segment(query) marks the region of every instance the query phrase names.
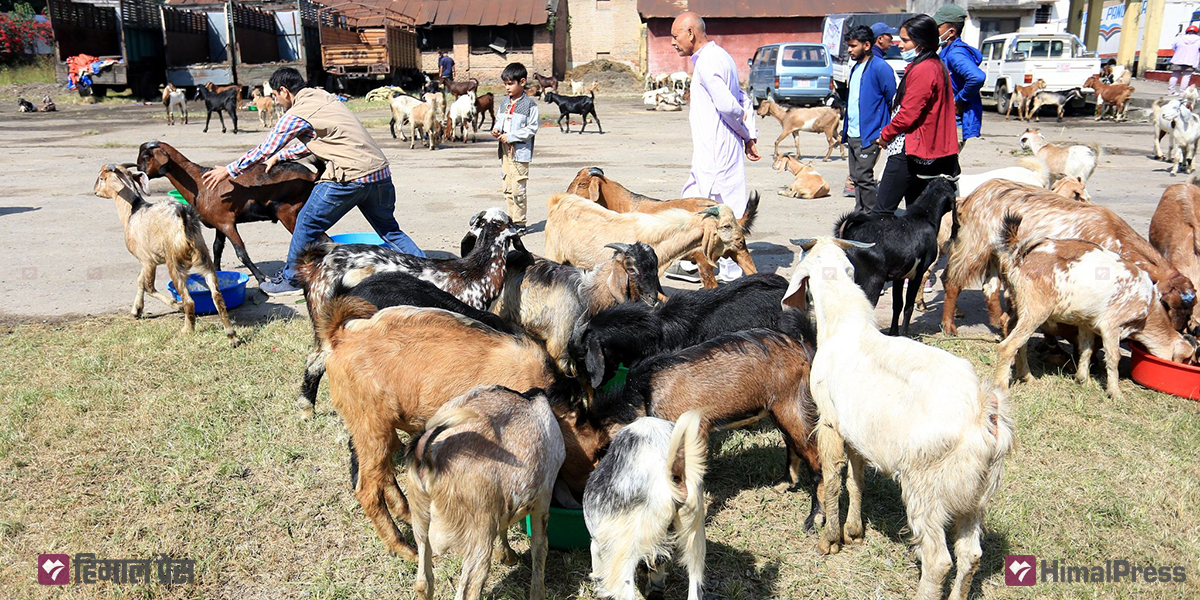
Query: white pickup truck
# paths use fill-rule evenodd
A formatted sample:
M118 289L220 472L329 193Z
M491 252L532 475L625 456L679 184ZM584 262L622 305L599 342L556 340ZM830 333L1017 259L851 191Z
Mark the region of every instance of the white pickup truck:
M1100 60L1094 52L1089 52L1078 37L1070 34L1035 33L1012 33L992 36L984 40L980 48L983 58L980 68L986 73L986 79L981 91L982 97L995 99L998 113L1007 112L1011 94L1018 86L1030 84L1039 79L1045 80L1047 91L1060 91L1083 86L1087 78L1100 73ZM1083 89L1083 93L1090 93L1091 89Z

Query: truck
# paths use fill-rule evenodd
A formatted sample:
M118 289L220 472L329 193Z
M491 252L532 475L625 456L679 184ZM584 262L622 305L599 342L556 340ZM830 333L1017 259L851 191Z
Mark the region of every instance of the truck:
M48 8L54 40L56 82L66 85L70 82L68 60L83 55L94 57L98 71L86 68L92 84L76 86L81 95L91 94L102 97L109 91L131 90L135 97L153 98L164 81L164 45L161 30L161 15L157 4L149 0L48 0Z
M161 6L162 33L165 47L166 75L167 81L179 88L194 87L210 82L219 85L228 85L236 82L229 24L232 7L230 1L181 9L165 5Z
M1200 26L1200 2L1169 0L1165 3L1158 47L1159 49L1155 64L1148 65L1148 69L1169 69L1169 61L1172 54L1171 48L1175 37L1184 32L1187 26L1195 24ZM1125 33L1122 29L1126 6L1124 2L1105 6L1101 18L1098 43L1095 49L1101 58L1105 59L1117 56L1121 38ZM1147 22L1145 3L1137 3L1141 12L1138 21L1139 29L1137 33L1138 39L1136 56L1140 59L1140 50Z
M279 67L295 67L312 85L319 85L323 79L320 64L320 35L318 29L318 6L307 0L287 0L278 2L232 3L231 18L236 82L244 86L259 85L268 79Z
M1097 53L1088 51L1077 35L1063 33L1010 33L986 37L980 48L983 58L980 67L987 77L980 93L984 99L995 99L997 112L1007 113L1011 95L1017 86L1030 84L1040 79L1046 81L1046 91L1061 91L1080 87L1085 94L1093 91L1082 87L1090 76L1099 74L1101 66ZM1076 100L1076 104L1082 104L1084 100Z
M332 87L343 90L349 82L393 83L401 69L420 69L420 59L414 19L394 11L361 5L365 10L354 11L351 17L326 8L322 11L320 24L321 62L327 77L333 79Z
M833 66L832 78L838 94L842 99L846 98L848 80L852 65L845 40L845 34L853 28L860 25L869 27L875 23L882 22L897 29L906 21L917 13L835 13L825 17L823 24L822 43L826 46ZM895 36L894 42L887 52L886 60L893 69L898 80L907 64L901 59L898 36Z

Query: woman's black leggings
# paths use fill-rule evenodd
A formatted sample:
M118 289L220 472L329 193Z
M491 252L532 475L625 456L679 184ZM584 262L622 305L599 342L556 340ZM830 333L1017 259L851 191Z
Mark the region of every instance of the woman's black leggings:
M877 200L870 214L893 214L904 198L906 207L913 202L924 190L930 181L926 178L936 175L947 175L956 177L961 173L957 154L936 159L930 164L922 164L904 154L896 154L888 157L883 174L878 185Z

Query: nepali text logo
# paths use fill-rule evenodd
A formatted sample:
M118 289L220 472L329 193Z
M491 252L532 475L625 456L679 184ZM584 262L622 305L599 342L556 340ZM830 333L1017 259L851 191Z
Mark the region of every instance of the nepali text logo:
M72 563L74 568L74 584L91 584L100 581L115 583L150 583L152 578L164 585L194 583L195 560L186 558L177 559L161 554L152 559L97 559L94 553L78 553L72 558L65 554L41 554L38 560L38 583L44 585L61 585L69 583Z
M65 554L40 554L37 562L38 568L38 583L42 585L63 585L69 583L69 556Z
M1036 558L1031 555L1008 555L1005 560L1005 566L1004 571L1006 586L1033 586L1036 582Z

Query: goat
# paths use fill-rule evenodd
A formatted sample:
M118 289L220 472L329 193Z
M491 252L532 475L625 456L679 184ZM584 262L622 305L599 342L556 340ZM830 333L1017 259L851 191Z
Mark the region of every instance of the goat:
M1152 119L1155 127L1155 150L1154 159L1159 160L1165 159L1170 160L1173 155L1173 137L1172 133L1175 119L1179 116L1180 110L1184 105L1184 100L1180 98L1162 97L1155 101L1152 108L1153 115ZM1165 137L1166 143L1166 152L1162 148L1162 142Z
M845 159L845 147L840 140L841 116L840 112L833 108L822 106L807 108L799 108L785 109L768 98L759 104L756 113L763 117L770 115L779 121L783 130L775 142L773 155L779 155L779 143L791 134L796 145L796 157L802 156L799 145L798 132L825 133L828 143L827 153L822 161L828 162L835 146L841 148L841 157Z
M944 177L935 177L902 216L889 215L882 216L859 212L846 214L837 221L833 229L835 237L865 243L862 247L856 246L846 249L846 255L854 266L854 280L861 288L872 307L876 305L886 282L891 282L893 290L893 315L888 335L897 336L900 314L904 311L904 335L908 334L913 309L928 270L934 266L938 257L938 235L943 216L953 210L957 195L955 183ZM903 291L907 279L907 294Z
M660 102L660 97L672 93L669 89L665 87L645 91L642 96L644 105L653 108Z
M442 86L456 98L471 92L478 94L478 80L474 78L461 81L454 81L443 77L440 80Z
M435 259L413 256L378 246L353 244L343 245L328 244L311 247L302 254L297 266L297 273L304 285L306 303L314 329L315 350L307 357L306 368L297 402L303 418L311 417L315 409L316 395L330 349L320 336L321 320L326 313L325 306L335 297L346 293L374 274L399 271L429 282L474 310L483 311L497 298L503 289L509 243L524 252L519 234L508 215L497 208L474 215L471 225L479 228L479 243L460 259Z
M953 321L958 295L963 287L983 281L991 325L1004 333L1008 332L1008 320L1001 308L998 266L995 254L996 234L1000 231L1004 215L1010 213L1025 219L1020 234L1026 238L1077 239L1091 242L1117 254L1146 271L1155 284L1175 330L1182 330L1191 318L1196 297L1194 285L1141 236L1109 208L1065 199L1047 190L1000 180L984 184L957 206L958 231L952 240L944 279L945 295L941 329L952 336L957 331Z
M1171 133L1174 145L1174 150L1170 172L1173 177L1181 166L1190 174L1196 170L1193 163L1200 140L1200 115L1195 114L1185 105L1181 105L1176 116L1172 121Z
M404 91L410 93L419 93L422 89L429 82L429 78L417 68L408 67L398 69L395 76L395 84Z
M1076 99L1082 99L1083 95L1080 88L1072 88L1065 91L1056 92L1046 91L1039 91L1033 97L1025 120L1028 121L1031 115L1035 122L1040 122L1039 111L1045 106L1055 106L1057 114L1057 122L1061 122L1067 105L1072 101Z
M314 169L299 162L280 162L268 173L262 163L252 167L237 178L223 182L213 190L201 185L201 175L210 169L194 163L169 144L151 140L140 145L137 162L139 168L151 178L166 177L195 210L204 224L217 230L213 246L214 266L219 271L226 238L232 243L239 259L260 283L267 279L249 257L237 227L238 223L272 220L280 222L292 233L299 212L307 200L318 177Z
M707 451L706 437L700 434L700 414L689 411L675 424L651 417L640 418L616 434L609 452L600 462L590 480L584 496L584 518L591 536L592 576L600 596L624 600L636 599L635 577L638 564L644 560L650 566L648 597L661 596L665 586L666 570L671 546L675 546L688 572L688 600L702 600L705 553L704 521L705 507L703 481Z
M181 119L183 124L188 124L188 117L186 99L186 91L177 89L172 83L167 83L163 91L162 99L165 110L168 123L169 126L175 124L174 112L177 108L181 114Z
M252 92L253 103L259 115L260 122L264 128L273 126L274 122L278 120L282 114L281 108L277 103L272 95L262 93L256 86Z
M1049 143L1041 134L1039 129L1027 129L1019 138L1020 147L1031 151L1039 158L1046 162L1051 174L1056 177L1077 177L1086 182L1092 175L1097 165L1100 155L1100 148L1094 144L1075 144L1069 145Z
M475 112L477 121L474 124L476 132L480 129L484 121L485 113L491 117L491 123L488 127L489 130L495 127L496 122L494 108L494 93L488 92L477 97L475 103Z
M1051 189L1052 192L1064 198L1082 203L1091 203L1091 195L1087 192L1085 184L1082 180L1076 177L1064 177L1056 182Z
M575 328L597 312L624 302L643 302L653 307L665 298L658 279L658 262L653 250L645 243L629 244L608 244L614 251L612 258L587 271L541 258L522 261L509 259L503 290L491 309L506 321L520 324L530 336L542 342L562 373L574 377L577 371L570 359L567 348Z
M1081 240L1021 237L1017 234L1023 218L1010 213L1005 215L996 250L1003 279L1015 305L1016 324L1000 345L996 374L996 385L1008 388L1013 360L1017 355L1017 377L1030 380L1025 348L1029 338L1043 323L1072 325L1077 328L1080 353L1076 378L1083 385L1089 380L1094 340L1099 334L1105 353L1108 392L1115 400L1122 398L1118 383L1119 342L1126 337L1144 344L1155 356L1169 356L1176 362L1192 361L1197 350L1196 343L1172 329L1155 287L1148 274L1132 262L1093 243Z
M131 166L109 165L102 167L94 186L96 196L112 199L121 218L127 250L142 263L135 300L131 312L134 318L142 318L146 293L185 315L184 333L194 332L196 315L188 286L188 272L194 268L204 277L229 340L235 347L240 343L229 320L214 267L203 238L199 219L191 206L173 201L149 202L144 198L148 193L149 178ZM182 303L157 292L155 285L156 267L165 263Z
M985 182L997 179L1001 179L1041 187L1046 187L1050 185L1050 174L1047 162L1036 156L1020 158L1017 166L1005 167L975 174L961 174L958 179L958 197L967 197L976 189Z
M206 90L213 93L222 93L228 91L234 91L236 95L236 100L240 102L242 99L242 86L238 84L233 84L217 85L210 81L201 86ZM203 97L198 88L197 91L196 98L200 99Z
M556 194L549 199L546 226L546 256L552 260L588 270L608 258L606 245L613 242L634 243L643 241L653 248L659 259L659 278L676 261L700 251L707 257L724 256L724 248L731 248L735 242L735 232L739 227L731 209L724 205L717 205L695 212L672 208L652 214L638 213L617 213L579 196L571 194ZM705 243L713 244L714 248L704 248ZM713 236L710 231L714 226L717 233Z
M790 154L776 155L773 166L774 170L782 172L786 170L794 175L794 180L787 186L779 189L778 194L787 197L807 199L822 198L829 195L829 186L822 176L809 164L801 162Z
M667 80L670 84L671 89L680 90L681 91L690 87L691 77L686 71L677 71L667 76Z
M1191 282L1200 281L1200 189L1192 184L1174 184L1164 191L1150 222L1148 241L1159 252ZM1193 312L1186 329L1194 335L1200 334L1200 314Z
M1109 105L1113 108L1115 121L1124 121L1127 104L1136 89L1131 86L1119 84L1106 84L1102 82L1095 76L1091 76L1085 82L1083 87L1094 89L1096 96L1096 109L1095 120L1099 121Z
M674 208L697 212L714 207L719 203L709 199L696 197L667 200L662 200L633 192L622 185L608 178L600 167L585 167L580 169L566 191L587 198L612 211L623 213L639 212L651 214ZM716 288L718 283L713 273L717 259L724 256L734 259L746 274L752 274L757 272L745 241L745 236L750 233L755 219L760 198L757 191L752 191L749 196L746 210L733 229L729 243L725 243L720 236L718 228L705 231L705 240L701 246L711 253L697 251L688 258L699 266L699 273L704 288Z
M474 92L469 92L459 97L450 105L448 122L452 128L450 139L452 140L458 137L463 141L467 141L467 130L470 129L471 141L475 141L476 96Z
M544 94L546 90L550 90L556 93L558 92L558 80L555 76L545 77L535 72L532 75L532 80L536 85L539 91Z
M454 550L464 558L456 597L466 600L478 600L488 575L494 541L499 538L506 564L515 564L518 558L508 543L507 530L528 514L531 521L532 578L529 600L544 600L545 562L548 548L547 527L555 479L565 459L564 440L545 394L536 389L522 394L501 386L479 387L444 404L426 425L426 432L410 446L407 463L408 489L412 499L412 527L419 555L415 588L417 597L428 600L435 598L432 556Z
M424 98L424 102L412 107L409 126L410 148L414 150L419 130L427 138L429 150L434 150L440 138L446 119L442 98L440 94L427 93Z
M596 123L599 132L603 134L602 126L595 111L593 90L589 96L561 96L554 92L543 92L543 100L547 103L555 103L558 107L560 114L558 121L560 130L568 134L570 125L569 116L573 114L580 114L583 122L580 129L580 135L586 129L587 117L590 114ZM563 122L566 118L565 130Z
M17 98L18 112L21 113L31 113L38 112L36 108L32 103L27 100L23 98Z
M43 96L42 102L42 106L39 108L39 112L56 112L56 105L48 94Z
M231 89L221 92L210 91L208 87L197 87L198 93L205 103L207 112L205 128L202 132L207 133L213 112L217 113L222 127L222 133L227 133L224 121L223 114L229 114L233 123L233 133L236 134L238 129L237 118L237 104L240 91Z
M982 387L970 362L908 338L884 336L875 327L873 309L854 279L854 269L843 249L862 245L841 239L794 240L804 251L782 302L806 312L811 304L816 320L819 347L812 361L811 390L818 409L817 441L824 487L825 524L817 548L821 554L838 553L843 543L862 539L861 505L866 463L900 482L908 525L920 553L921 575L916 597L925 600L939 599L952 561L946 542L946 524L954 524L956 575L950 595L951 600L965 600L982 554L980 539L986 506L1000 485L1004 459L1013 446L1013 427L1002 391ZM846 485L849 492L849 506L844 528L840 522L841 465L847 464Z
M392 98L390 102L391 118L389 124L390 129L393 139L397 139L397 125L400 125L400 136L404 141L408 141L408 137L404 135L405 127L410 124L412 108L422 104L422 100L408 95L397 95Z
M1028 85L1016 86L1010 97L1008 108L1005 115L1005 121L1009 120L1012 108L1015 104L1018 109L1018 116L1020 121L1028 121L1029 114L1027 110L1034 96L1040 91L1045 89L1046 83L1044 79L1039 78L1038 80Z
M396 429L415 435L425 430L424 424L447 402L480 385L500 385L513 389L547 388L554 380L552 363L539 345L527 337L499 332L466 317L438 309L398 306L379 310L358 298L336 297L324 306L318 335L331 350L327 362L332 402L350 435L352 479L356 496L388 550L411 560L417 556L414 547L402 540L392 516L410 520L408 502L395 481L392 459L401 446ZM413 369L414 364L438 364L437 369Z

